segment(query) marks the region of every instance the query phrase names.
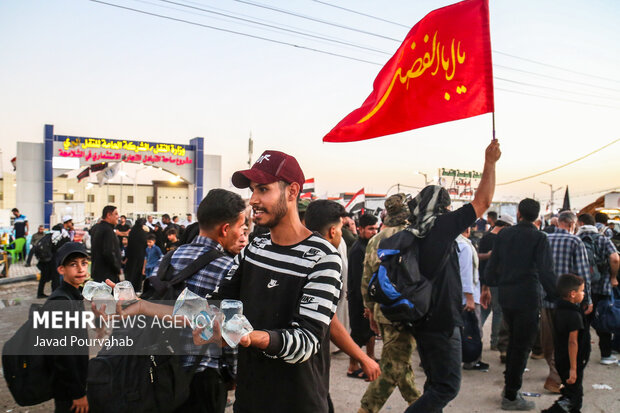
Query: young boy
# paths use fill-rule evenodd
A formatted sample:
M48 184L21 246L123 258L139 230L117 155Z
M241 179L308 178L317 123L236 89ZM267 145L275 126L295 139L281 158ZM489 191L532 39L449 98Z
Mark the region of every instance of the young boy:
M88 366L88 354L81 354L54 356L54 364L55 376L54 391L55 413L62 412L86 413L89 409L86 393L86 382ZM89 258L84 245L76 242L68 242L61 246L56 253L57 272L62 276L62 284L49 296L48 301L63 300L69 300L76 301L76 309L82 309L82 299L81 286L88 277ZM80 334L88 334L84 329Z
M148 234L146 240L147 238L147 243L146 254L144 264L144 273L146 277L150 277L152 275L153 271L162 255L163 255L159 247L155 245L157 237L153 234Z
M169 252L174 250L180 245L181 245L180 241L178 239L178 233L176 229L177 228L171 228L166 231L167 239L167 240L165 244L166 252Z
M590 337L584 321L584 316L579 306L584 297L584 281L581 277L571 274L565 274L559 277L557 285L558 293L561 298L558 302L554 318L554 337L555 365L564 386L561 390L562 396L549 408L542 411L546 413L579 413L582 406L583 396L583 373L590 354Z
M123 272L124 272L127 261L127 254L126 254L128 243L128 237L124 236L121 237L121 244L120 248L121 250L121 265Z

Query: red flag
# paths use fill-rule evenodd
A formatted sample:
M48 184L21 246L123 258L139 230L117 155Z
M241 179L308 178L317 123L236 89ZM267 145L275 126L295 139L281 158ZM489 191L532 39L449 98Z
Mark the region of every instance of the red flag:
M494 111L488 0L467 0L432 11L413 27L398 50L379 73L374 82L373 91L361 106L346 117L322 139L326 142L347 142L363 140L474 116Z

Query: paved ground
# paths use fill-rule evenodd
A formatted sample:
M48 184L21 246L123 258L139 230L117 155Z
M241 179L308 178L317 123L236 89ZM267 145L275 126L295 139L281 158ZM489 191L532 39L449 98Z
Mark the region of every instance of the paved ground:
M32 265L27 267L23 261L15 263L9 266L9 278L35 274L37 274L39 271L35 264L36 264L36 258L33 258Z
M500 412L500 393L503 387L503 365L499 361L499 353L488 349L487 340L482 360L490 364L490 371L486 373L471 371L463 371L463 376L461 390L457 398L450 403L443 411L447 413L478 412ZM586 370L584 388L585 396L583 413L620 413L620 365L604 366L599 364L600 354L596 347ZM348 364L348 356L338 353L332 358L331 379L331 395L335 405L336 412L356 412L359 407L359 402L366 389L366 385L362 380L347 378L345 374ZM546 393L542 386L548 372L545 360L529 360L528 365L529 370L524 375L523 391L542 393L541 397L533 398L539 411L550 406L558 396ZM403 412L407 405L396 389L381 411L386 412ZM425 378L424 373L419 367L419 358L416 351L412 361L414 368L417 386L421 391ZM614 390L593 390L592 385L598 383L609 384Z
M502 366L499 362L498 353L485 349L482 359L492 365L488 373L464 371L461 391L456 399L444 410L448 413L465 412L499 412L499 394L503 385ZM603 366L598 363L600 356L596 345L594 345L591 361L586 370L584 387L585 393L584 413L620 413L620 366ZM22 283L0 286L0 345L2 345L24 321L28 302L24 299L34 299L37 282ZM335 405L336 412L348 413L357 411L361 397L368 385L364 381L345 377L349 358L342 353L332 356L331 381L331 395ZM545 393L542 387L547 371L545 360L530 360L528 366L530 370L525 373L523 391L542 393L541 397L535 399L538 411L551 405L557 396ZM4 380L0 380L0 413L9 412L46 412L53 411L53 404L49 402L35 407L23 408L15 404L7 388ZM402 412L406 408L406 404L396 389L381 412ZM416 353L412 361L416 376L416 383L421 390L424 382L424 374L418 366L419 360ZM592 384L609 384L614 390L594 390ZM378 342L377 355L380 354L381 342Z

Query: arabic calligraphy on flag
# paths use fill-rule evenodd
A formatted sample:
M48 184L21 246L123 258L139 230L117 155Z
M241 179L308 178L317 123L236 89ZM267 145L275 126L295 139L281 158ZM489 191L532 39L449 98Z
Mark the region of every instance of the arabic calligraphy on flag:
M494 110L488 0L466 0L431 12L413 27L397 51L381 70L374 82L372 92L360 107L352 112L340 122L322 139L326 142L348 142L368 139L487 113Z

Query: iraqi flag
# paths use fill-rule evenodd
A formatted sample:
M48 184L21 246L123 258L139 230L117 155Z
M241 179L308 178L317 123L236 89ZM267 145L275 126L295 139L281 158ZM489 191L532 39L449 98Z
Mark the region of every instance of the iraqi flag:
M314 178L311 178L304 181L302 192L304 193L309 192L315 192L315 180Z
M363 210L365 205L365 196L364 187L357 192L345 206L346 211L351 213Z
M312 199L312 194L314 193L315 189L315 182L314 178L306 179L303 185L300 198L305 199Z

